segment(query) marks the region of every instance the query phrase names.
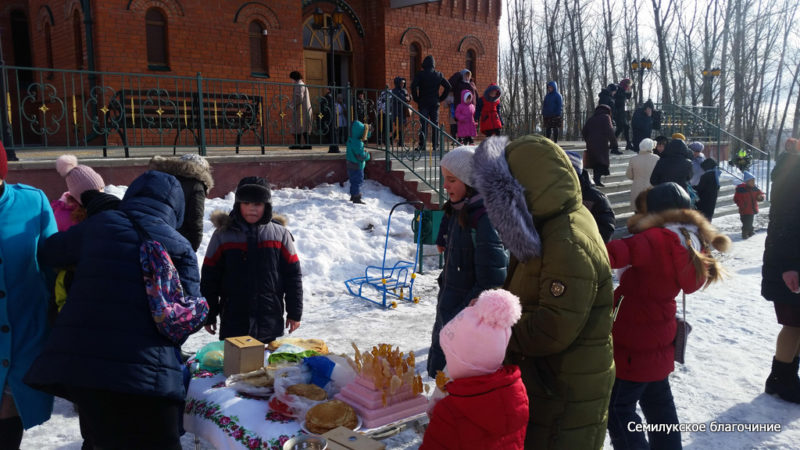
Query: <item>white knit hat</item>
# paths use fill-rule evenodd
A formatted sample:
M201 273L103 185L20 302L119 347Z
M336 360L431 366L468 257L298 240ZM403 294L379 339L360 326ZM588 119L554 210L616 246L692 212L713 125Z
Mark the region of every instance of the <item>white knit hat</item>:
M450 151L442 158L440 163L441 167L446 169L467 186L474 186L473 181L473 158L476 146L460 146Z
M652 139L646 138L640 142L639 146L639 150L642 151L652 151L655 147L656 143Z

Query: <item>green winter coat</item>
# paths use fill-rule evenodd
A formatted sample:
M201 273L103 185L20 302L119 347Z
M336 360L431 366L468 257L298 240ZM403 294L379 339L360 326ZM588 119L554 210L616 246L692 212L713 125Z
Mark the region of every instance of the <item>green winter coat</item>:
M505 138L490 138L476 150L475 166L478 190L485 193L485 202L490 218L512 253L505 288L521 298L523 316L513 329L507 352L507 362L519 365L530 400L530 416L525 448L546 449L599 449L603 447L610 395L615 376L611 335L613 286L606 248L590 213L582 204L578 179L564 151L544 137L533 135L515 140L507 145ZM497 169L505 170L506 179Z
M354 121L351 127L351 134L347 141L346 161L351 165L360 170L364 169L366 163L370 158L369 152L365 151L364 141L371 135L368 126L358 121ZM349 166L347 170L351 170Z

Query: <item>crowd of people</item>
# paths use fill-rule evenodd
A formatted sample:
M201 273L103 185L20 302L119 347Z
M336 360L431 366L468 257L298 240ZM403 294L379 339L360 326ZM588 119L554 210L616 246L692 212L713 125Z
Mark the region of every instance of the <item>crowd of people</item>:
M720 179L715 160L703 156L703 145L676 134L670 139L652 138L638 126L653 115L650 101L634 113L632 140L618 108L630 95L630 79L615 89L609 86L583 132L589 148L584 155L565 152L557 145L561 100L556 83L549 84L543 112L547 110L547 136L529 135L511 141L501 136L490 136L477 147L465 145L446 153L440 162L447 198L438 244L444 258L427 366L428 377L447 378L447 396L435 403L421 448L448 448L448 440L513 448L602 448L607 432L615 448L681 448L680 432L642 432L629 424L641 422L637 404L649 423L679 424L668 376L674 371L677 298L722 280L723 270L711 250L726 251L732 242L711 225ZM148 170L132 182L121 200L104 192L103 177L71 156L60 157L55 165L68 190L52 203L37 188L4 182L8 170L5 152L0 143L0 296L6 306L0 309L0 382L0 449L18 449L24 430L49 420L55 395L76 403L85 448L180 449L181 420L188 379L181 347L160 334L150 313L140 260L143 231L165 246L187 295L205 298L209 309L204 330L221 338L248 334L266 343L301 326L303 310L302 272L293 237L281 217L273 213L269 182L255 175L239 180L232 212L211 215L215 228L201 265L197 260L206 197L214 184L208 161L196 155L152 159ZM763 270L762 295L774 303L780 331L766 392L800 404L800 274L797 191L800 145L790 138L772 174L774 184ZM437 124L439 105L455 86L456 134L469 143L477 124L488 137L501 129L500 88L492 83L480 98L468 70L447 81L428 57L409 92L432 123ZM628 220L629 237L611 241L615 220L608 200L595 187L608 172L609 148L616 149L620 132L638 152L628 166L634 215ZM351 125L347 162L352 202L360 203L369 126L357 119ZM753 235L753 219L764 196L749 173L736 190L745 239ZM301 76L297 75L299 112L307 111ZM422 127L419 145L438 141ZM395 79L396 96L406 95L404 79ZM308 141L303 127L296 129L296 142ZM624 269L615 288L611 270Z

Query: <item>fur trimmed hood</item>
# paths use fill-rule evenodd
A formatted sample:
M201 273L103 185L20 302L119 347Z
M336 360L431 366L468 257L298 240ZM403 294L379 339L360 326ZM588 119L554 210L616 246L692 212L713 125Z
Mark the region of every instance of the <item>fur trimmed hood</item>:
M223 231L229 229L234 220L230 213L222 210L215 210L210 216L210 221L215 228ZM286 227L288 223L288 219L285 215L275 214L272 217L271 221L283 226Z
M506 157L507 138L501 136L487 138L475 151L473 181L478 191L483 193L485 206L490 220L513 255L523 262L541 255L541 240L526 202L525 189L511 173Z
M670 209L658 213L644 214L636 214L630 217L627 222L628 229L632 234L640 233L648 229L660 227L667 228L671 225L677 224L684 225L689 225L696 228L697 234L706 245L710 245L715 249L721 252L725 252L731 247L731 241L729 237L719 233L715 227L705 218L701 212L695 210L683 209Z
M205 169L197 164L177 158L168 158L160 156L155 156L150 160L149 167L150 170L155 170L181 177L195 179L201 182L205 186L207 194L214 186L214 182L210 170Z

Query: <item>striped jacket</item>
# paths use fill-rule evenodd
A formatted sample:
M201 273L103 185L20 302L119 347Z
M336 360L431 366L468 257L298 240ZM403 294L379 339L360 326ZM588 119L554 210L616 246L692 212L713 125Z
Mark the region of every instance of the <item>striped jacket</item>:
M239 215L217 212L212 215L212 222L217 228L211 238L203 264L201 282L201 290L208 302L210 309L207 324L216 324L217 315L221 315L220 338L248 335L266 343L284 334L284 314L291 320L301 321L303 300L302 277L300 265L291 234L284 226L274 221L257 225L249 225Z

